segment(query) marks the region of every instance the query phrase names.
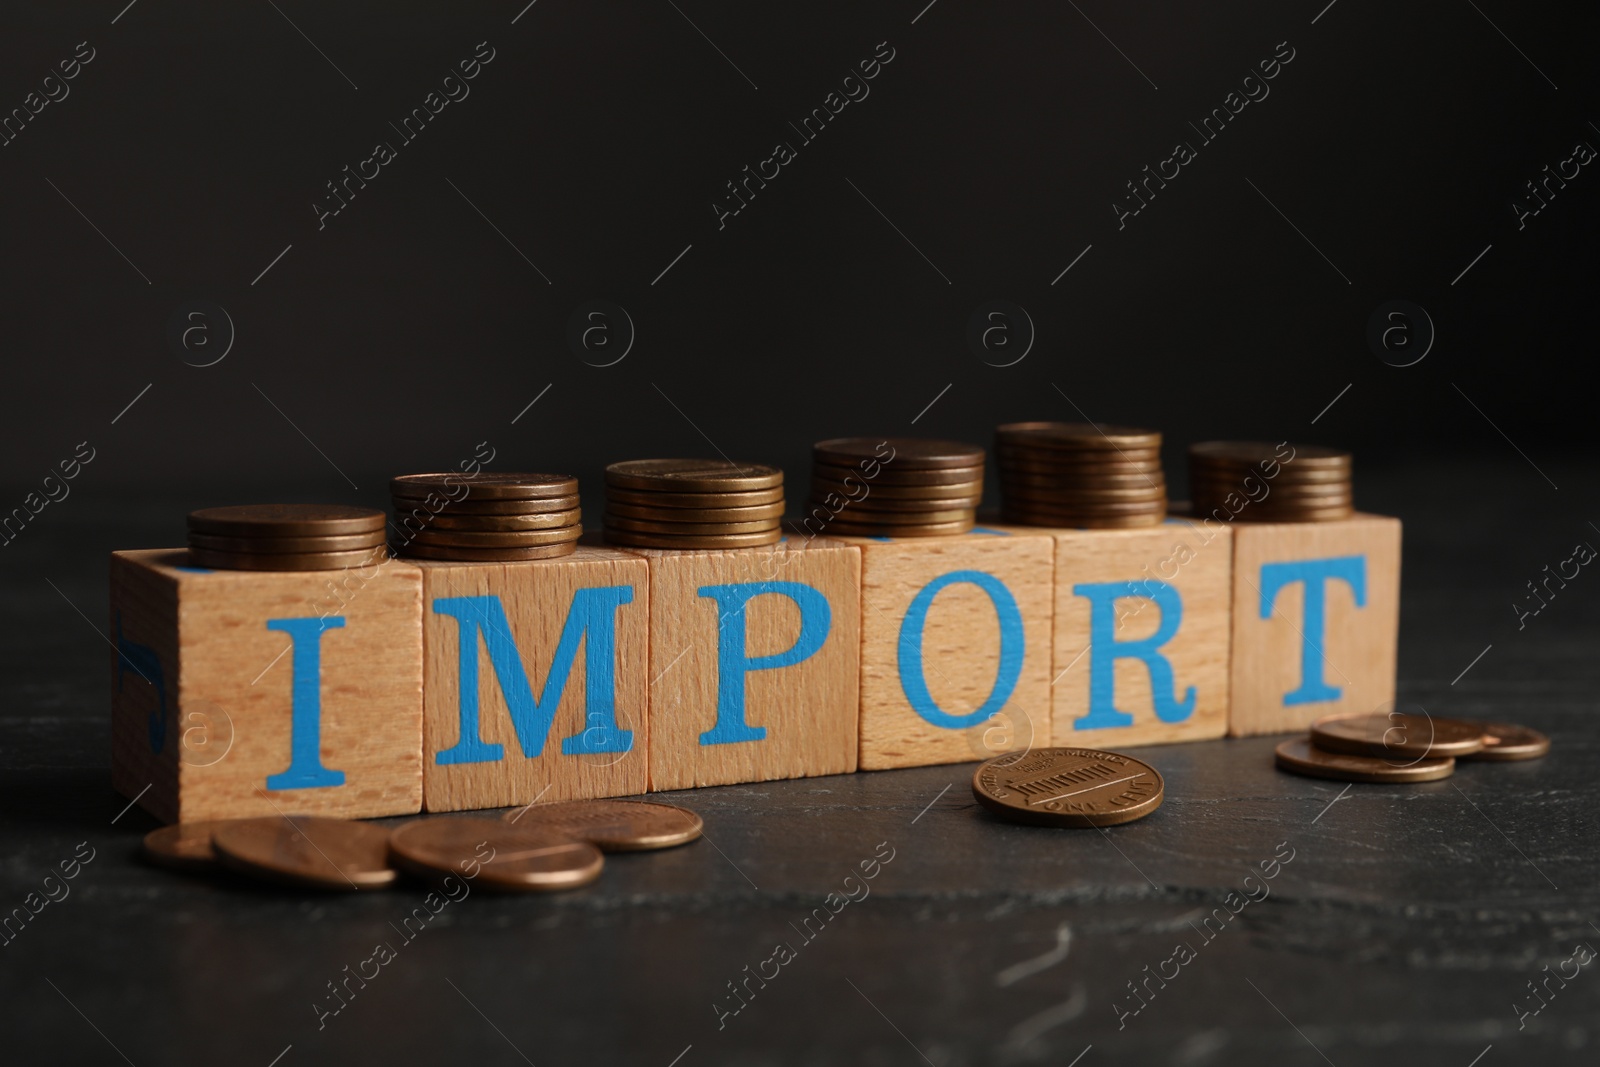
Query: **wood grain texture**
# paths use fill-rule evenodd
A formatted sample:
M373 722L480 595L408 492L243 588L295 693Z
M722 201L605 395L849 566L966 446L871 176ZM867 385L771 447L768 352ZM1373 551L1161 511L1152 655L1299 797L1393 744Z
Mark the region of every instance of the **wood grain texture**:
M860 552L853 546L822 538L806 541L791 539L769 547L721 551L626 550L648 560L651 578L650 790L663 790L851 772L857 765L860 635ZM718 724L719 676L719 602L698 592L709 585L789 581L809 586L826 598L831 620L824 640L811 656L792 665L745 672L745 724L766 731L762 739L702 745L700 737ZM788 595L764 594L751 597L745 605L745 654L749 657L776 656L794 647L803 626L799 607Z
M111 586L113 701L113 784L163 820L180 821L267 816L286 812L351 817L414 814L421 806L422 679L420 573L411 565L394 560L338 572L244 572L188 568L184 550L145 550L113 553ZM267 778L291 767L293 651L291 634L267 627L268 620L343 618L343 626L325 628L318 640L321 767L344 774L343 784L313 788L267 789ZM160 705L155 679L166 693L167 717L159 725L150 718Z
M1019 748L1050 745L1050 681L1054 543L1050 537L990 527L998 532L900 539L839 538L860 548L862 555L862 606L860 768L868 770L974 761ZM911 605L931 582L959 571L978 572L1000 583L1013 599L1022 632L1010 636L1023 659L1010 694L994 692L1001 681L1002 613L986 590L971 580L955 581L936 589L926 603L920 642L923 692L917 691L915 662L902 662L900 639ZM934 714L970 719L992 698L1004 701L987 716L971 725L941 724L917 711L912 694Z
M637 794L647 789L650 728L646 707L650 599L648 563L631 554L582 545L572 555L548 560L508 563L415 562L422 574L424 669L424 805L427 811L448 811ZM562 741L582 735L591 726L587 701L589 631L577 649L538 754L525 754L515 731L504 693L479 628L471 633L477 649L479 738L486 743L502 745L502 759L485 762L439 764L438 755L460 741L460 621L435 609L439 598L498 596L533 698L542 697L578 590L626 586L632 599L608 609L615 627L613 704L616 729L632 732L631 745L625 752L563 753Z
M1285 524L1236 524L1234 532L1234 604L1232 654L1233 703L1228 734L1242 736L1304 730L1312 720L1326 714L1388 710L1395 696L1399 611L1401 524L1399 519L1359 513L1351 519L1333 522ZM1365 605L1358 608L1352 585L1343 579L1324 581L1325 619L1321 652L1323 682L1339 692L1338 698L1291 705L1284 697L1303 686L1302 651L1307 639L1304 581L1286 584L1276 592L1270 618L1261 618L1264 564L1355 556L1364 559Z
M1218 738L1226 732L1230 699L1231 531L1215 524L1204 529L1186 520L1173 519L1154 527L1103 530L1053 529L1055 547L1054 651L1052 716L1054 744L1109 749ZM1127 725L1095 727L1091 715L1091 690L1097 659L1090 646L1093 601L1074 589L1082 584L1134 582L1136 595L1111 601L1110 637L1117 642L1134 642L1154 636L1167 620L1164 607L1149 595L1152 582L1172 587L1182 615L1176 629L1156 650L1170 665L1173 677L1167 695L1175 702L1183 701L1190 687L1194 688L1194 708L1179 721L1165 722L1157 715L1151 671L1146 662L1134 656L1107 657L1098 667L1111 673L1111 706L1132 719Z

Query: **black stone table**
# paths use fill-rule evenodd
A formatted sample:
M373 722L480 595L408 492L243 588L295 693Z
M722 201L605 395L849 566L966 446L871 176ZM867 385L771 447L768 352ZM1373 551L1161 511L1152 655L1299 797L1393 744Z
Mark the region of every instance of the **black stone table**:
M1600 962L1567 962L1600 942L1595 829L1600 578L1583 571L1538 614L1519 619L1511 604L1582 539L1600 546L1598 478L1587 465L1545 465L1558 491L1516 458L1361 471L1362 506L1407 519L1400 691L1436 714L1504 718L1548 731L1556 744L1549 758L1521 764L1464 764L1450 780L1414 786L1350 786L1278 773L1269 737L1139 750L1167 777L1167 802L1152 818L1108 831L1038 829L997 822L972 801L969 764L668 793L705 816L707 839L666 853L614 856L593 887L550 897L470 896L429 913L417 888L353 897L283 892L181 877L142 866L133 855L150 821L108 788L105 553L111 548L176 542L189 500L63 501L5 551L4 731L0 733L0 906L17 907L60 861L91 854L75 878L0 950L5 1063L139 1064L677 1064L1081 1064L1594 1064L1600 1035Z

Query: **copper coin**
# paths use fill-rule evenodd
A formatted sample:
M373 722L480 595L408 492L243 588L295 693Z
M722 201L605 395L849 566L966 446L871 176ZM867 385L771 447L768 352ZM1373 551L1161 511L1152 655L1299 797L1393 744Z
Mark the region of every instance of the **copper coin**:
M377 509L339 505L270 504L205 508L191 512L188 517L188 529L196 533L237 537L296 537L367 533L385 527L386 515Z
M402 824L390 835L389 846L394 863L411 873L432 880L448 875L466 877L469 869L476 867L475 882L488 888L518 892L549 891L580 887L596 880L604 866L603 856L594 845L571 837L545 825L521 823L513 825L499 819L480 817L433 817Z
M948 500L952 499L981 498L983 486L981 480L949 485L918 486L914 485L890 485L877 482L844 483L813 476L811 483L813 497L820 493L833 492L845 497L850 495L904 500L925 499Z
M310 816L274 816L233 821L217 829L211 841L221 865L254 877L303 887L336 890L360 890L384 888L398 877L388 858L389 829L371 823Z
M234 537L196 533L191 532L188 537L189 547L215 551L251 553L316 553L328 551L348 551L375 547L384 543L385 533L381 529L367 533L339 535L296 537Z
M757 533L778 529L781 521L777 518L745 522L703 523L679 522L655 522L616 516L608 511L604 520L606 528L646 533L657 533L693 536L720 534Z
M450 545L422 544L415 541L396 547L400 555L409 558L463 562L481 562L486 563L531 561L558 558L573 554L577 547L576 539L560 543L531 547L481 547Z
M1100 423L1024 422L1004 424L996 428L996 438L1007 443L1073 450L1103 450L1124 451L1131 448L1159 448L1162 439L1159 431L1144 428Z
M570 496L578 494L578 479L572 475L516 472L480 472L473 474L462 472L427 473L398 476L390 481L391 495L426 498L431 492L448 497L462 497L464 489L465 499L496 500L546 499Z
M852 478L870 485L959 485L982 481L984 470L983 466L925 470L919 469L896 469L891 465L884 465L873 475L856 468L816 462L811 469L813 477L839 482Z
M1050 469L1069 470L1124 467L1149 468L1161 465L1160 449L1155 447L1134 447L1111 450L1080 450L1050 449L1008 444L1003 441L997 445L996 452L1000 465L1017 464L1031 464Z
M1188 448L1188 455L1195 460L1228 463L1257 464L1275 462L1285 465L1298 464L1308 467L1348 468L1353 460L1349 452L1320 446L1288 443L1233 441L1212 441L1193 444Z
M524 548L538 547L576 541L581 535L582 527L570 525L557 528L513 531L452 530L427 528L416 533L409 543L437 547Z
M858 437L830 439L818 442L813 446L813 462L857 468L861 463L875 461L884 466L896 469L941 469L983 466L986 460L985 450L980 446L955 441L902 437L880 438Z
M974 518L969 517L958 521L937 523L877 525L868 523L847 522L842 518L830 521L824 529L828 535L873 537L877 536L910 537L937 536L969 533L975 522Z
M1484 746L1484 728L1479 723L1401 712L1373 712L1328 716L1315 720L1310 726L1310 738L1317 747L1329 751L1392 759L1401 758L1459 756L1476 752Z
M231 824L232 820L179 823L152 830L143 839L142 854L147 861L155 865L185 873L198 874L214 873L218 868L218 860L212 844L213 834L219 829Z
M516 500L493 500L470 498L454 501L438 494L431 497L408 497L397 494L391 498L397 516L425 517L431 515L468 517L479 515L502 515L525 516L573 510L579 508L580 498L576 495L538 499Z
M1276 765L1281 770L1307 776L1362 783L1401 783L1430 781L1447 777L1454 772L1455 762L1453 757L1424 758L1404 763L1396 763L1379 758L1328 751L1312 745L1308 738L1296 738L1280 743L1275 750Z
M573 838L586 841L607 852L654 850L686 844L700 837L703 829L703 820L692 811L665 803L615 800L585 800L532 806L509 811L502 817L507 823L542 826Z
M837 491L819 491L814 488L811 499L811 507L835 511L847 508L871 513L888 512L923 512L945 510L971 510L981 502L981 494L972 494L949 498L889 498L880 494L863 496L858 490L853 497Z
M377 547L358 550L309 553L242 553L190 548L189 557L191 564L198 567L231 570L256 571L310 571L344 569L369 565L387 558L389 550L381 544Z
M890 527L905 525L918 525L973 521L976 515L975 508L933 510L922 512L868 512L848 506L834 511L823 509L819 513L804 516L820 522L841 521L860 525Z
M999 477L1002 482L1024 478L1029 480L1048 479L1051 484L1090 488L1134 488L1147 487L1153 484L1165 484L1164 470L1157 464L1146 470L1109 473L1103 470L1083 470L1066 472L1022 464L1001 464Z
M539 530L581 525L581 509L574 508L569 510L521 515L463 515L442 513L431 517L423 524L417 524L417 530L426 529L458 531L505 532Z
M1002 501L1019 506L1045 511L1056 511L1067 515L1080 514L1098 515L1143 514L1159 512L1164 510L1166 499L1164 494L1140 500L1090 500L1037 491L1025 494L1014 491L1002 491Z
M1199 461L1191 457L1189 467L1191 478L1230 481L1236 484L1250 478L1272 485L1299 486L1309 487L1347 485L1352 481L1352 470L1346 466L1337 468L1298 466L1293 463L1262 467L1258 465L1225 465Z
M762 546L778 543L783 535L781 529L775 528L767 532L714 535L673 535L617 529L608 525L604 530L604 539L608 544L644 548L671 549L726 549Z
M1551 746L1549 737L1538 731L1524 726L1500 723L1482 723L1484 746L1481 750L1459 758L1471 760L1492 761L1515 761L1535 759L1547 754Z
M751 507L701 508L669 507L650 507L618 502L608 494L606 514L639 520L695 523L718 522L745 522L782 519L785 508L783 501Z
M1140 528L1159 525L1166 520L1163 513L1149 515L1096 516L1090 515L1066 516L1027 510L1009 509L1002 506L1002 519L1006 524L1069 529L1117 529Z
M606 499L608 504L624 504L655 508L718 509L777 505L781 508L785 499L785 491L782 485L767 489L744 491L689 493L669 491L631 490L617 487L607 484Z
M783 486L784 476L781 469L760 464L734 463L722 460L678 459L648 459L614 463L606 467L605 478L608 487L638 490L656 489L684 493L716 493L770 489Z
M985 761L976 769L972 782L973 795L986 809L1013 821L1065 827L1100 827L1133 821L1155 812L1164 799L1164 779L1153 767L1127 755L1082 748L1043 748L1007 754Z
M1228 478L1192 473L1189 483L1195 492L1205 491L1212 495L1222 495L1232 491L1244 495L1260 495L1264 489L1268 499L1302 500L1314 503L1330 497L1348 497L1353 490L1350 480L1294 483L1280 478L1270 480L1258 475Z
M1068 486L1046 481L1025 481L1003 478L1001 484L1003 492L1021 496L1034 496L1042 499L1105 502L1141 502L1165 500L1167 488L1161 479L1156 478L1146 485L1104 488L1083 486Z

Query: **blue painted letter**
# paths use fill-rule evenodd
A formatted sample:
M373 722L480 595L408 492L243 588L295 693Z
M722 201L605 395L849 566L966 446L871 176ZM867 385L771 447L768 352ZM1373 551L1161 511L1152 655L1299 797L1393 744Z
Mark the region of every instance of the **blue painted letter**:
M289 633L292 642L291 723L291 762L285 771L267 777L265 783L268 790L279 790L343 786L346 777L342 771L325 769L321 764L320 743L320 638L325 629L344 628L345 620L341 617L326 617L277 619L266 621L267 629Z
M987 721L1005 706L1019 681L1025 655L1025 637L1023 620L1015 598L1005 585L990 574L972 570L961 570L944 574L925 585L912 601L902 622L898 642L898 668L902 689L913 710L931 724L948 729L963 729ZM999 622L1000 644L997 674L989 695L980 707L967 715L953 715L938 708L927 687L923 661L923 637L928 611L938 593L948 585L968 583L978 586L991 600Z
M1342 690L1325 682L1323 672L1326 619L1326 582L1337 579L1350 585L1356 607L1364 607L1366 599L1366 571L1364 554L1302 561L1262 564L1261 571L1259 614L1262 619L1270 618L1278 592L1286 586L1298 582L1304 585L1302 633L1301 681L1300 687L1284 695L1283 702L1286 706L1339 700Z
M482 741L479 726L478 636L480 632L524 757L539 757L574 664L580 639L585 642L585 729L563 740L561 750L564 755L630 751L633 732L617 728L615 719L616 653L615 619L618 608L633 601L632 586L608 586L575 590L541 695L535 699L499 595L434 599L433 612L455 618L458 624L459 736L456 745L435 754L439 765L500 761L504 755L503 745Z
M1183 602L1176 588L1164 582L1149 580L1073 585L1074 594L1091 600L1089 713L1075 720L1075 730L1132 726L1134 716L1115 707L1115 663L1118 658L1133 657L1143 661L1149 671L1154 712L1159 720L1169 723L1185 721L1195 710L1197 698L1195 687L1189 686L1182 700L1177 702L1174 675L1170 662L1158 650L1176 634L1182 621ZM1147 598L1156 604L1162 618L1155 634L1143 639L1119 642L1115 638L1116 600L1134 596Z
M698 597L715 599L718 609L718 669L717 718L714 727L699 736L702 745L764 740L766 727L750 727L745 720L745 677L748 672L792 666L806 660L823 646L831 629L831 609L826 598L814 587L798 582L764 581L699 587ZM753 657L746 655L746 605L754 596L776 594L789 597L799 608L801 627L794 644L785 652Z

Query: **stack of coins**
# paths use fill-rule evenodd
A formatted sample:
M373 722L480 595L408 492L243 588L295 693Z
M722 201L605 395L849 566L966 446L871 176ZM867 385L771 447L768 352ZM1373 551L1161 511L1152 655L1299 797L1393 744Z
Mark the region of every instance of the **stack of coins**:
M1424 712L1379 712L1323 717L1312 724L1309 737L1284 741L1274 750L1277 767L1291 773L1353 782L1394 783L1432 781L1453 775L1457 760L1504 762L1540 758L1551 748L1549 738L1534 729L1510 724L1489 723L1433 717Z
M390 486L395 512L395 551L412 558L461 561L518 561L554 558L572 554L582 533L577 478L558 474L481 472L475 475L440 473L405 475L392 480Z
M1220 511L1238 521L1263 522L1313 522L1346 519L1353 513L1352 454L1319 446L1227 441L1197 443L1189 448L1191 498L1194 514L1201 516Z
M1161 433L1134 427L1087 423L1026 422L998 426L996 434L1002 493L1002 519L1012 524L1095 528L1126 528L1158 525L1165 519L1167 506L1166 486L1160 460Z
M824 519L823 531L838 535L907 537L958 534L971 531L982 495L986 454L982 447L959 442L911 438L840 438L814 444L811 489L812 515Z
M209 568L266 571L330 570L367 565L388 555L384 543L384 513L375 509L338 505L247 505L201 509L188 514L189 555L193 565Z
M607 497L604 519L604 540L613 545L662 549L720 549L771 545L781 540L780 526L785 506L782 470L774 467L720 460L652 459L613 463L605 469Z

